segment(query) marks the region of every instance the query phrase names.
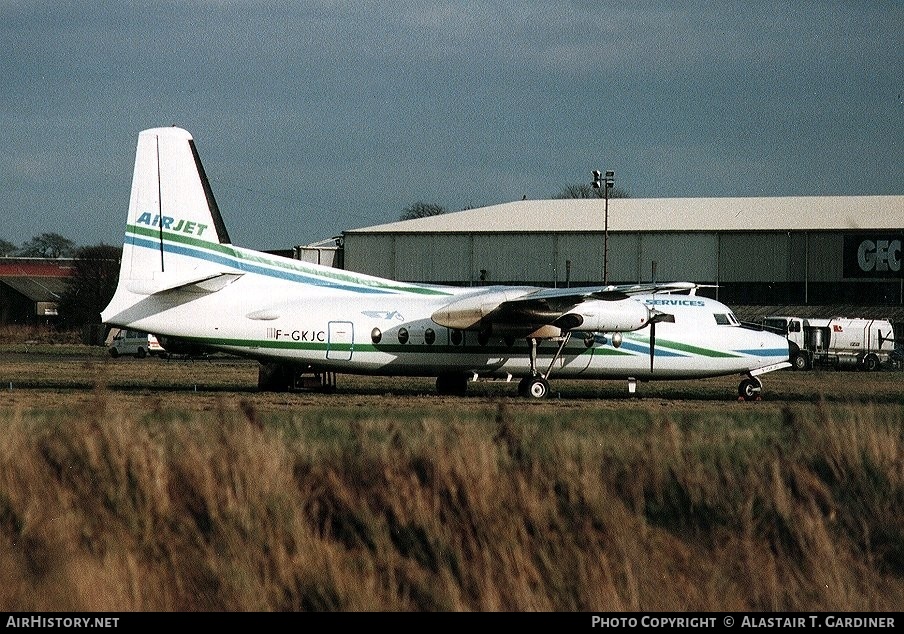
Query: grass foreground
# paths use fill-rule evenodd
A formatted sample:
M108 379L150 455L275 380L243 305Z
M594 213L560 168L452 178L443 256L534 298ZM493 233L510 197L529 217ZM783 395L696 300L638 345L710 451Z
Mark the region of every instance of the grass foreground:
M766 408L729 406L697 411L646 405L558 410L493 399L397 407L391 399L304 402L301 406L260 408L252 395L212 394L204 407L190 409L151 394L138 407L99 384L72 406L40 399L9 401L0 419L0 610L22 611L894 611L904 604L904 407L894 403L800 403Z

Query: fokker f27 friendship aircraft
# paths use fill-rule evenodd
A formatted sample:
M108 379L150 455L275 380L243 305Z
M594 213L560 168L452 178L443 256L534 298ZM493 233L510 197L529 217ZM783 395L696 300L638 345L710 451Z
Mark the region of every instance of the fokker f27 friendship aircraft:
M515 286L458 287L399 282L233 246L190 134L180 127L148 129L139 134L118 287L101 317L105 324L154 333L166 347L180 344L245 356L260 361L259 386L261 390L287 390L316 380L327 392L335 387L335 373L435 377L439 393L463 394L469 380L519 378L518 392L539 399L549 394L549 377L626 380L632 394L638 381L699 378L739 374L739 398L759 399L762 374L788 366L793 344L780 335L743 327L726 305L696 294L697 285L686 282L570 288Z

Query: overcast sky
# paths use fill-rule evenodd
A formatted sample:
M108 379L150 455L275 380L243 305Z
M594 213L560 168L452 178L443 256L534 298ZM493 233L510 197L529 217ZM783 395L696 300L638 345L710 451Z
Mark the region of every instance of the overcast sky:
M404 208L418 201L440 204L451 211L528 198L552 198L568 185L589 183L592 169L614 170L616 185L634 197L661 197L904 194L904 3L899 0L750 2L460 1L379 2L330 0L287 2L190 0L148 2L0 1L0 237L17 245L45 232L59 233L81 246L122 243L138 131L171 124L186 128L194 138L234 244L257 249L281 249L338 235L345 230L396 221Z

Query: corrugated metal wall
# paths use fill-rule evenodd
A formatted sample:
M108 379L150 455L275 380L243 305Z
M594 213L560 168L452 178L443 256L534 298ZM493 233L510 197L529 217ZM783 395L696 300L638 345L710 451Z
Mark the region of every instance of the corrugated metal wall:
M786 282L793 281L789 265L791 237L786 231L779 233L746 233L726 234L720 236L719 281L723 283L744 282Z
M399 234L394 236L394 275L388 276L402 281L439 282L450 280L470 280L470 269L471 237L467 235L455 234L450 235L432 234Z
M656 281L687 280L706 282L712 282L717 279L718 271L718 238L717 234L695 233L663 233L642 235L637 256L638 266L643 280L650 280L650 273L654 260L657 264Z
M345 269L392 279L396 279L394 247L395 236L391 234L353 234L344 237L344 255Z
M542 280L552 281L556 278L555 256L556 234L479 234L474 236L474 252L473 265L476 272L486 270L486 282L493 283L519 282L538 283Z
M830 234L824 233L811 235L809 240L808 277L810 282L829 282L841 280L843 275L843 263L841 258L836 255L842 252L843 244L843 236L839 234Z
M404 281L447 282L466 284L511 282L556 286L602 282L604 269L604 240L601 234L501 233L438 233L434 234L350 233L345 236L345 265L347 269ZM705 233L699 232L609 233L608 276L612 283L644 282L653 279L653 262L656 281L689 280L707 283L778 282L838 282L843 278L842 261L843 234L836 232L782 232Z

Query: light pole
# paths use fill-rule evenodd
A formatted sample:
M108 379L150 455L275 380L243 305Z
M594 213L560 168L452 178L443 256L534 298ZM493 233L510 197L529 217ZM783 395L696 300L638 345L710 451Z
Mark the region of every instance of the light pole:
M592 170L593 180L593 187L599 190L601 198L605 199L604 241L604 260L603 279L604 285L608 285L608 210L609 190L614 186L614 171L606 171L604 179L600 170Z

